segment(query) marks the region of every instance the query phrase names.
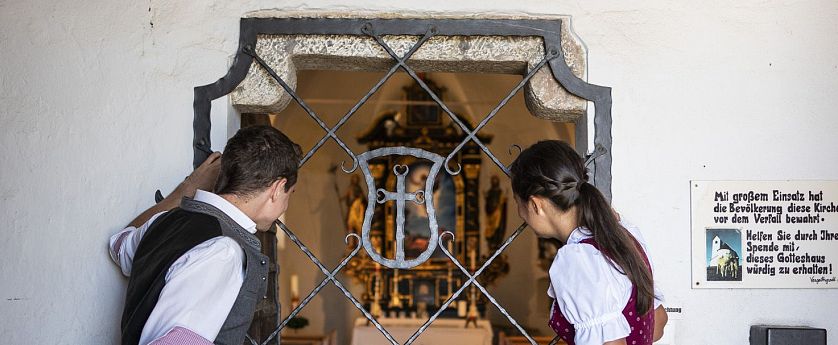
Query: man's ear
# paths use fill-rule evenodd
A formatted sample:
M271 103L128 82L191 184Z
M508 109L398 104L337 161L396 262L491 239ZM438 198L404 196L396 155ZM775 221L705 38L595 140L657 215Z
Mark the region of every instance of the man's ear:
M287 183L287 179L285 178L281 178L281 179L274 181L271 185L270 193L272 200L273 201L277 201L281 194L286 192L285 187Z

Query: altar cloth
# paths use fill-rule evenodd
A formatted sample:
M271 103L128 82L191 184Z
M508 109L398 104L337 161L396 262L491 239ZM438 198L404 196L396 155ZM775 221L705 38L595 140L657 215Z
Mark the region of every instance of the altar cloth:
M487 320L478 320L476 329L473 323L465 329L465 319L447 319L437 318L412 344L419 345L434 345L450 343L455 340L457 345L491 345L493 336L491 325ZM403 343L419 329L426 319L396 318L377 318L378 322L394 337L397 342ZM352 345L390 345L390 343L378 329L371 323L367 324L367 318L357 318L353 329L352 340Z

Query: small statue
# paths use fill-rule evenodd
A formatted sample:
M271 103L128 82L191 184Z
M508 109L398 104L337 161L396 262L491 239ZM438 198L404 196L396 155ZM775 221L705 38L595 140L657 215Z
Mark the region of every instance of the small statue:
M340 197L340 199L346 207L347 211L345 221L346 229L347 233L352 233L361 234L367 202L366 197L360 184L360 177L357 175L351 175L350 179L350 183L344 195Z
M484 235L487 241L490 251L494 251L500 248L505 238L507 201L504 192L500 187L500 178L496 175L491 176L491 183L490 187L485 193L485 203L486 223Z

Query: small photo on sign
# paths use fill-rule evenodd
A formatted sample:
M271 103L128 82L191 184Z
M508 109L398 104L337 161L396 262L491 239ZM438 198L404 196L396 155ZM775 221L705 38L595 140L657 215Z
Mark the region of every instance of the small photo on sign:
M707 277L707 281L741 281L742 279L741 243L741 231L737 229L706 228L706 243Z

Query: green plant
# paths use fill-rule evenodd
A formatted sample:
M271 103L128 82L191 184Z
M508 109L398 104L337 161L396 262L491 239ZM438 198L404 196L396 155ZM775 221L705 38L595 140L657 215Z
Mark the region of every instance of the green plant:
M309 320L303 317L298 316L294 316L296 317L291 318L288 323L287 326L292 329L296 330L301 329L305 327L309 324Z

